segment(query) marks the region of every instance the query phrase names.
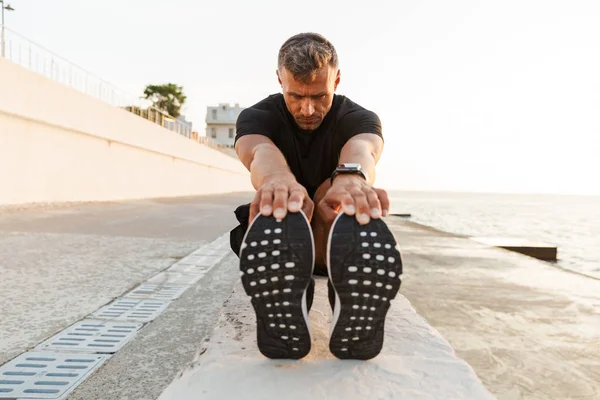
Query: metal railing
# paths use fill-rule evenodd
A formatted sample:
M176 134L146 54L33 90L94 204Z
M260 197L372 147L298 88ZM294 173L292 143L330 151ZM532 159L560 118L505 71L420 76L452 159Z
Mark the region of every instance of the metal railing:
M165 128L197 141L198 135L193 133L191 125L172 118L166 113L151 106L151 102L147 100L129 93L117 87L34 42L4 26L5 40L5 58L34 72L112 105L126 110L160 125Z

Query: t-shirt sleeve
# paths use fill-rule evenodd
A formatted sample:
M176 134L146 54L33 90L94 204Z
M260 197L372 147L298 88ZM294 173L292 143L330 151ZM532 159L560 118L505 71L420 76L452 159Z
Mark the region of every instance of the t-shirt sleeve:
M236 134L235 143L241 137L250 134L259 134L265 136L276 142L277 128L276 120L271 111L264 110L251 107L243 110L238 117L236 123Z
M345 115L341 118L339 127L340 131L341 147L350 139L358 134L367 133L375 134L383 139L382 128L381 122L377 114L371 111L363 109L361 110L354 111Z

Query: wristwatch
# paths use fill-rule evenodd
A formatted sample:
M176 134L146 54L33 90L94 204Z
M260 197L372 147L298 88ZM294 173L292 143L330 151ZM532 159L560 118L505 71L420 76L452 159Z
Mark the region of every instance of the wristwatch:
M366 171L362 169L361 164L357 163L344 163L339 165L338 165L332 174L330 180L332 185L335 177L341 174L357 174L363 177L368 182L368 177Z

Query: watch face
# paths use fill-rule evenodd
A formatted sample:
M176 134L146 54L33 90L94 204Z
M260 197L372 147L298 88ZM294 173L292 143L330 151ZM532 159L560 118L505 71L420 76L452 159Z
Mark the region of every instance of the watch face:
M331 181L333 184L333 179L339 174L358 174L362 176L368 182L367 174L362 168L360 163L345 163L339 165L334 171L331 177Z
M361 168L361 164L357 163L345 163L339 165L338 170L358 170Z

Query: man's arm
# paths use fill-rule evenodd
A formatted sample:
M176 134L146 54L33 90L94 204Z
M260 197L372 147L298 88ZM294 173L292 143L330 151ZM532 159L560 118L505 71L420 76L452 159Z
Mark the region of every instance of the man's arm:
M269 138L259 134L254 135L247 135L243 136L236 142L235 149L240 160L251 173L251 180L254 188L258 190L263 185L265 180L271 175L286 175L291 173L284 157L279 150Z
M271 215L279 219L285 218L287 211L296 212L302 209L310 220L312 218L313 204L309 198L306 189L298 183L290 170L282 153L268 137L258 134L243 135L237 140L235 148L239 158L250 172L252 184L257 191L250 208L250 222L259 212L266 216Z
M362 168L366 171L369 185L373 185L375 180L376 172L375 167L380 158L383 148L383 140L377 135L368 133L364 133L355 136L348 140L342 149L340 155L340 163L360 163Z
M360 163L367 174L368 181L357 175L338 175L331 186L326 180L317 191L315 198L318 203L319 210L327 220L333 220L340 208L347 214L356 216L359 223L364 224L368 223L371 218L377 218L388 215L389 209L389 200L386 192L381 189L376 189L372 187L375 180L376 172L375 167L381 155L383 148L383 141L380 136L368 133L354 136L346 142L340 153L340 163Z

